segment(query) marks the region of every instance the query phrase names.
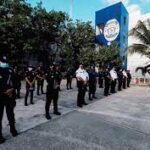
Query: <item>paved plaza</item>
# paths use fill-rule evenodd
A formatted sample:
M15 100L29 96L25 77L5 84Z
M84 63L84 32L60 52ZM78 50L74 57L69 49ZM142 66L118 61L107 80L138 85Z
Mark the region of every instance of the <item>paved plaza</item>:
M59 150L150 150L150 87L138 87L134 86L126 90L124 90L108 97L103 97L103 89L98 89L96 95L98 99L91 102L87 100L87 102L90 104L80 109L76 107L76 103L77 89L74 82L73 90L69 90L69 91L65 89L65 81L62 82L62 90L60 93L59 108L63 115L59 116L52 115L52 120L48 121L44 118L44 113L45 95L39 96L35 96L35 104L27 107L23 106L23 98L18 100L17 99L16 116L16 126L20 133L19 137L12 138L9 132L9 128L7 120L5 115L3 123L4 132L4 136L8 139L5 144L0 145L0 150ZM24 95L24 87L22 92ZM87 95L85 99L88 99Z

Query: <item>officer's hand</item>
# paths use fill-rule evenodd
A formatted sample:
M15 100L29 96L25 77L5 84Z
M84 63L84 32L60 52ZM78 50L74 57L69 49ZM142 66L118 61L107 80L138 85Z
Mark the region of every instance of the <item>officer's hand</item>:
M12 97L12 95L13 89L8 89L5 93L7 96Z

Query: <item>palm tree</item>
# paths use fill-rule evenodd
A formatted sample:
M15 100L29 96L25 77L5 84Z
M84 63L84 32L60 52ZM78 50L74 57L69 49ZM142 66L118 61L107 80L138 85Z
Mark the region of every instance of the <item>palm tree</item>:
M138 53L149 58L150 58L150 19L148 19L148 20L144 22L140 21L137 24L135 28L134 28L129 32L129 36L132 36L139 40L139 43L134 43L133 45L129 46L128 50L130 54L137 53Z
M136 72L140 70L141 70L143 76L147 75L146 74L146 73L150 74L150 63L149 65L142 67L138 67L136 68Z

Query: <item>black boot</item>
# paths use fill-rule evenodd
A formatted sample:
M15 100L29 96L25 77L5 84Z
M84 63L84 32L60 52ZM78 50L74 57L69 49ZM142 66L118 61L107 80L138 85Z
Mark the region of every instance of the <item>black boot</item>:
M96 94L93 94L93 99L97 99L98 98L94 95Z
M54 114L57 115L61 115L61 113L57 111L54 111Z
M92 101L94 99L91 98L91 94L89 94L89 100Z
M47 112L45 116L47 120L50 120L51 118L50 114L48 113Z
M11 125L10 123L10 131L13 137L16 137L18 134L17 130L15 129L15 125L13 124Z
M1 134L0 137L0 144L4 143L6 140Z

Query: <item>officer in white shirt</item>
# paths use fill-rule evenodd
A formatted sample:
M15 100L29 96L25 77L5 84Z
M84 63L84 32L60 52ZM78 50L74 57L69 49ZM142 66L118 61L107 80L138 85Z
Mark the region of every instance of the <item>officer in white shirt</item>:
M123 69L122 74L123 72L123 89L126 89L127 85L127 78L128 78L127 74L126 69Z
M113 67L110 71L110 75L112 79L111 84L111 93L116 93L115 87L116 89L116 83L118 76L117 78L117 73L115 69L117 68Z
M85 94L87 90L87 85L89 78L87 71L84 69L82 64L81 64L76 72L77 84L78 90L77 101L77 105L78 107L82 107L82 105L87 105L87 102L86 104L84 97L85 99Z

